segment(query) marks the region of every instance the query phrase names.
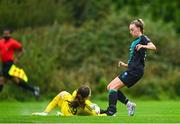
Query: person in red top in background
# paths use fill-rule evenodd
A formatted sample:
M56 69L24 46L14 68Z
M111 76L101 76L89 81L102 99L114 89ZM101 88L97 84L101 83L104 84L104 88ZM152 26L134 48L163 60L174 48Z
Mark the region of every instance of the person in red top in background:
M11 70L12 65L18 61L18 57L22 54L23 50L22 44L17 41L11 37L11 33L10 30L6 29L3 33L3 37L0 40L0 56L2 63L2 71L3 79L1 76L0 81L0 91L2 91L4 83L4 77L5 79L9 79L11 80L15 83L20 87L27 90L31 91L36 98L40 97L39 96L39 87L35 87L28 84L28 83L17 77L9 74L10 68ZM15 59L14 56L14 52L16 52L17 50L17 56Z

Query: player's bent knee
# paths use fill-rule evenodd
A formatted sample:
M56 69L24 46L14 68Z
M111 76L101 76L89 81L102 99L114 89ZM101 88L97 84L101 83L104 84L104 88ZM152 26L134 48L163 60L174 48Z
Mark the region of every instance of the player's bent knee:
M107 89L108 91L110 89L108 84Z

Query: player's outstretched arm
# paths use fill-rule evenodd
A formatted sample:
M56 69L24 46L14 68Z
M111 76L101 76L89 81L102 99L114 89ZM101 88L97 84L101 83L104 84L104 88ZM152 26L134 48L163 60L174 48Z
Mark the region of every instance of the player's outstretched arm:
M129 65L121 61L118 62L118 67L122 67L122 66L127 68L128 66Z
M148 49L151 50L156 50L156 46L151 42L150 42L146 45L138 44L136 47L137 51L141 49L142 48Z
M35 112L33 113L32 114L32 115L43 116L47 116L49 114L46 112Z

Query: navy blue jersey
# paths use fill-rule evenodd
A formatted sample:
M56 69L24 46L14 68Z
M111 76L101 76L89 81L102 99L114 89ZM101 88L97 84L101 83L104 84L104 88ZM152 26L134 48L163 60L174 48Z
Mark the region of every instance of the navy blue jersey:
M128 63L128 72L133 74L142 73L144 72L144 65L145 65L144 63L146 55L146 49L144 48L139 49L137 52L136 47L138 44L147 45L150 41L150 40L147 36L143 35L135 39L132 43L130 47L130 51Z

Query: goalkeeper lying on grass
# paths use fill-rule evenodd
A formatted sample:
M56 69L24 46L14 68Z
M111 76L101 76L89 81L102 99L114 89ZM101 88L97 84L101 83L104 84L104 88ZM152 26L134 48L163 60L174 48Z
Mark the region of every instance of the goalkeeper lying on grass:
M58 113L58 115L65 116L82 115L102 116L106 116L106 114L100 114L100 109L96 104L92 103L89 99L91 92L89 87L85 86L82 86L76 90L72 93L72 95L66 91L63 91L58 94L48 105L44 111L45 112L36 112L31 114L34 115L39 115L44 116L48 115L48 113L52 111L54 108L58 106L61 110L62 111Z

